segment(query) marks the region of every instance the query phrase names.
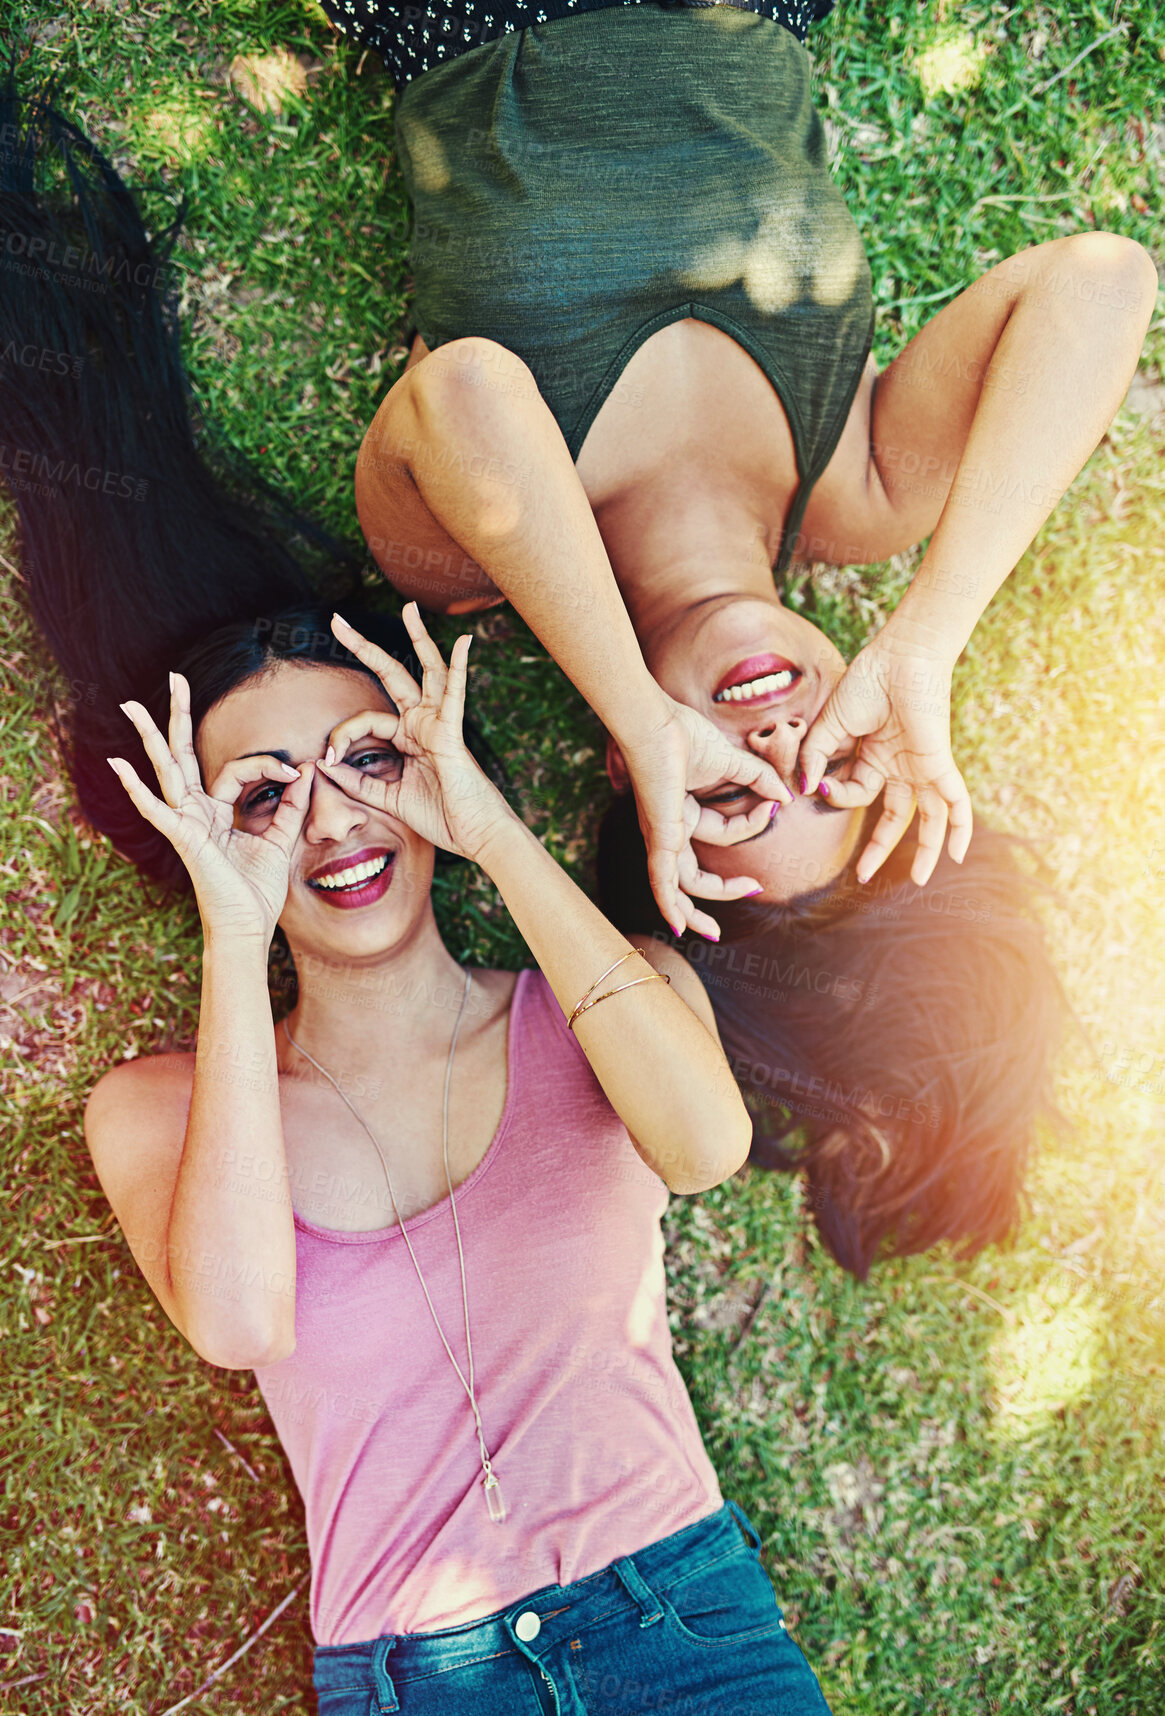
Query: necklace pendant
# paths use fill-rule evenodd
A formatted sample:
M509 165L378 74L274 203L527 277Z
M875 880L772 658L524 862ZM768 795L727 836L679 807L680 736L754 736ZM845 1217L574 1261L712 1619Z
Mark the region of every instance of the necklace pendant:
M506 1518L508 1512L499 1480L490 1470L484 1478L484 1487L487 1507L491 1520L496 1523L502 1523Z

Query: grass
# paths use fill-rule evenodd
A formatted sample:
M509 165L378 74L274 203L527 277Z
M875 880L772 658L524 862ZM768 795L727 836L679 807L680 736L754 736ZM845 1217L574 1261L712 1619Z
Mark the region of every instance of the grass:
M1160 688L1165 651L1165 424L1124 414L984 619L957 673L957 747L981 811L1038 840L1061 894L1050 928L1083 1028L1060 1082L1075 1132L1043 1153L1017 1244L962 1264L943 1254L881 1266L865 1288L842 1276L818 1248L795 1182L752 1173L671 1209L668 1231L673 1320L682 1364L724 1485L756 1518L785 1611L843 1716L974 1716L998 1710L1156 1716L1165 1702L1165 1565L1160 1448L1165 1405L1162 933L1157 903L1165 870ZM2 1439L7 1496L0 1708L160 1716L248 1637L307 1571L302 1515L283 1457L249 1377L212 1371L193 1358L145 1288L95 1183L79 1131L83 1096L110 1062L192 1038L200 954L192 911L155 900L71 811L49 725L66 707L7 577L1 586L0 1042L11 1073L0 1106L10 1172L0 1335L12 1388ZM191 368L207 422L353 541L351 474L361 431L397 369L407 296L406 209L391 161L391 89L373 61L336 42L308 0L158 0L150 13L113 0L44 8L19 0L9 8L31 69L57 72L77 114L163 213L180 191L191 203L181 263ZM845 0L815 36L818 82L842 182L872 255L882 360L974 272L1036 239L1096 224L1136 236L1164 261L1165 136L1159 118L1165 28L1151 0L1101 6ZM584 874L603 780L597 728L520 623L496 612L482 621L474 697L499 750L517 760L524 811L555 851ZM310 1711L310 1641L302 1590L272 1630L194 1709L226 1715ZM516 964L521 947L489 888L463 868L440 878L442 920L459 955ZM910 564L812 575L818 616L850 653L903 586ZM236 93L231 62L286 47L302 59L304 90L262 115ZM1160 316L1145 348L1148 380L1164 357ZM0 553L20 555L7 513Z

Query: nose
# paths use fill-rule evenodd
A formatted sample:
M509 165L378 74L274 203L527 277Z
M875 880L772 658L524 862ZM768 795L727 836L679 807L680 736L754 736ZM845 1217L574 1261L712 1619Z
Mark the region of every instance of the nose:
M361 804L349 796L318 769L313 774L308 811L303 830L303 839L310 844L322 844L328 842L341 842L364 825L367 819L367 812Z
M792 781L799 749L807 730L807 722L801 715L769 716L749 731L746 737L748 747L774 766L780 776L788 783Z

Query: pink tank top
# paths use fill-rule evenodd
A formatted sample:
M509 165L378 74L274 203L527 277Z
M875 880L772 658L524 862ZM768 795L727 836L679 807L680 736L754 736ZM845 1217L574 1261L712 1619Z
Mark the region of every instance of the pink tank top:
M312 1625L317 1644L340 1645L478 1620L544 1586L574 1582L717 1510L721 1494L671 1351L660 1223L669 1196L663 1183L642 1161L608 1103L542 974L528 970L518 977L508 1030L508 1085L503 1115L487 1154L456 1192L464 1248L478 1399L487 1444L510 1511L502 1525L489 1519L470 1404L437 1334L398 1228L357 1234L322 1229L297 1217L297 1346L290 1358L255 1373L304 1500L312 1564ZM406 1224L437 1314L464 1371L464 1319L454 1231L447 1198Z

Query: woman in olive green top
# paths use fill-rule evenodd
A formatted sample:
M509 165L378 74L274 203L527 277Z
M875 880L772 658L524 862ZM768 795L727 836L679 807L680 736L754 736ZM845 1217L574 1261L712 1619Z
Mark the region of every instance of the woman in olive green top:
M645 673L814 795L829 762L849 758L828 786L831 804L854 811L882 793L883 814L857 868L864 881L920 812L916 882L933 872L949 821L955 858L969 847L972 811L947 735L949 674L978 617L1101 436L1129 385L1152 309L1156 274L1135 242L1100 232L1054 240L1001 263L939 313L880 376L869 354L873 303L861 238L828 174L821 123L809 100L810 58L790 26L738 7L679 9L611 5L467 43L407 82L397 108L398 154L414 206L415 341L411 365L378 411L358 463L357 504L372 551L400 592L454 613L509 597L613 732ZM926 557L891 622L848 668L815 626L782 606L772 580L794 556L848 563L882 560L934 532ZM705 870L754 876L773 900L829 883L854 855L863 817L818 818L800 801L783 808L760 848L701 851ZM659 904L670 923L716 930L675 887L674 816L668 844L647 821ZM333 4L333 16L383 50L400 34L385 6Z
M813 1212L836 1256L863 1273L883 1239L912 1251L945 1236L980 1244L1010 1227L1055 1036L1055 984L1013 856L1002 837L973 832L970 799L949 745L951 671L981 613L1098 442L1131 380L1154 303L1156 272L1135 242L1098 232L1051 240L997 265L939 312L880 375L870 355L871 288L860 237L831 179L803 41L806 7L613 5L469 8L451 32L436 7L393 14L376 0L329 0L336 21L381 52L399 80L397 151L414 206L415 339L408 368L379 408L358 459L356 499L370 550L400 593L454 614L510 600L608 727L613 784L634 791L609 815L599 862L608 909L633 926L727 938L721 950L692 942L757 1124L757 1159L808 1164ZM851 663L773 585L793 557L849 564L882 560L931 535L928 548L896 613ZM716 780L675 756L675 721L658 747L642 744L642 712L662 693L725 740ZM769 764L782 780L740 778L744 758ZM917 847L894 851L917 816ZM798 1128L806 1154L783 1148Z

